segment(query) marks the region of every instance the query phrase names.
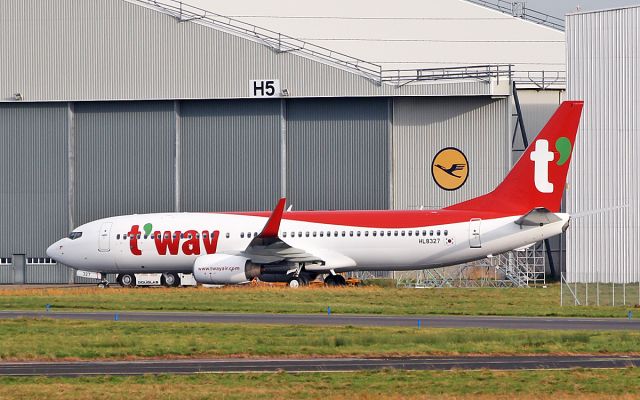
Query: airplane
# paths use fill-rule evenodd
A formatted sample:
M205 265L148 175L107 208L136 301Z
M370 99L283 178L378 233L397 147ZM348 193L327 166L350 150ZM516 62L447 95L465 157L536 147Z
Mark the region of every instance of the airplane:
M162 273L162 283L167 286L178 286L178 273L192 273L197 282L204 284L241 284L256 279L268 282L287 282L291 288L305 285L322 274L325 284L333 286L346 284L342 272L364 270L416 270L448 266L481 259L523 247L564 232L569 227L570 215L559 211L583 105L583 101L567 101L562 103L540 133L498 187L490 193L437 210L319 211L285 211L286 198L280 198L273 212L168 213L126 215L101 219L80 226L48 248L46 254L57 261L83 271L94 271L101 287L107 286L106 273L115 273L121 286L136 286L135 273Z

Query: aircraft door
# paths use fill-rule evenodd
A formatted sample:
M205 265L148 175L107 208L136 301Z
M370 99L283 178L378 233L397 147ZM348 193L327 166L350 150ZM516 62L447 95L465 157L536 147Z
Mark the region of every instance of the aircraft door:
M475 218L470 220L469 225L469 242L470 248L481 248L481 236L480 231L481 223L481 219Z
M110 252L110 240L111 230L113 223L111 222L106 222L102 224L99 233L99 252Z

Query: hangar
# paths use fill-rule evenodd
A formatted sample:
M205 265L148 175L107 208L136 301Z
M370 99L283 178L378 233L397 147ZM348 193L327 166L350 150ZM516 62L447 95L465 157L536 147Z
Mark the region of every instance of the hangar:
M539 61L504 60L471 66L470 58L455 65L427 64L422 66L397 56L398 65L388 60L367 61L354 47L339 51L242 20L208 12L177 1L80 0L4 0L0 5L0 47L5 61L0 64L0 283L67 283L80 281L74 271L45 257L47 246L77 226L110 215L169 211L269 210L281 195L287 197L295 209L402 209L440 207L490 191L503 177L517 155L516 139L526 141L526 136L533 137L564 94L564 78L558 74L550 82L527 66ZM564 32L502 11L461 0L437 7L445 16L431 17L458 23L510 24L522 37L504 43L513 45L540 41L550 45L563 44L550 53L564 54ZM458 191L441 191L431 178L430 163L437 151L445 147L461 148L470 162L469 179ZM472 26L452 43L466 43L467 47L478 45L471 38L495 30ZM522 109L531 116L528 132L522 140L513 133L522 125ZM514 81L521 82L523 102L514 102ZM400 43L431 43L425 39L408 38ZM507 50L514 57L531 49ZM482 41L496 44L492 35Z

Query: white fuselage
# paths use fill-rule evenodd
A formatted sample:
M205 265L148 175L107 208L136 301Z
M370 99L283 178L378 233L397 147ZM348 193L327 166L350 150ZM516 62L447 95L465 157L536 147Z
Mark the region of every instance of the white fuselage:
M338 225L282 219L278 236L291 247L299 248L322 259L324 263L306 265L306 271L326 272L332 269L337 272L355 270L411 270L447 266L478 259L516 249L561 233L569 220L568 214L556 214L561 220L541 226L524 226L514 223L520 215L419 227L403 228L378 228ZM120 216L93 221L75 229L83 235L75 239L63 238L49 247L47 254L58 261L78 269L107 273L191 272L196 258L202 255L218 253L238 254L245 250L254 236L261 232L267 221L267 217L218 213L168 213ZM140 233L132 233L135 225ZM148 223L149 229L145 232L144 228Z

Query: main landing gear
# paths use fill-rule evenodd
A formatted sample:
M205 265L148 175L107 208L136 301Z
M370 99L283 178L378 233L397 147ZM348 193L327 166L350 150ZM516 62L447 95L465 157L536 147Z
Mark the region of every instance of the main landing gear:
M180 277L175 273L163 273L161 277L161 283L163 286L170 287L176 287L180 285Z
M136 278L134 274L124 273L126 274L119 274L117 277L117 282L123 287L135 287L136 285Z

